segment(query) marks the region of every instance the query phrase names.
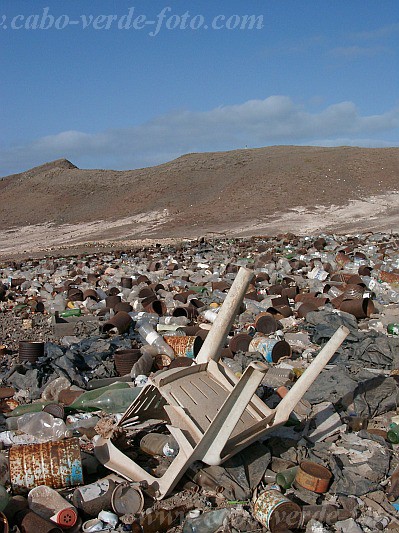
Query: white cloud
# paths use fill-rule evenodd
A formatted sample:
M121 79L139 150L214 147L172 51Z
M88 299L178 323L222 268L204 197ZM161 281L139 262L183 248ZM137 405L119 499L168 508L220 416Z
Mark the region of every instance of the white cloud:
M390 49L384 46L380 46L364 47L356 45L351 46L347 46L337 47L333 49L329 52L331 56L338 58L342 58L352 60L360 58L367 58L374 57L381 54L391 53Z
M399 123L399 108L394 108L378 115L362 116L354 103L348 101L331 105L318 112L312 112L286 96L277 95L261 100L250 100L241 104L219 107L206 112L179 111L158 117L146 123L126 129L112 129L93 134L77 131L67 131L37 139L24 145L11 146L0 149L1 175L20 171L64 156L82 168L134 168L162 163L188 152L214 151L279 144L320 144L317 139L326 139L326 143L338 145L342 144L339 139L347 139L346 144L351 144L355 138L360 146L364 136L367 143L374 136L382 134L397 138ZM374 141L375 145L384 140Z
M351 33L350 36L351 38L356 39L367 40L376 39L393 35L399 32L399 23L393 23L388 25L387 25L376 28L373 30Z

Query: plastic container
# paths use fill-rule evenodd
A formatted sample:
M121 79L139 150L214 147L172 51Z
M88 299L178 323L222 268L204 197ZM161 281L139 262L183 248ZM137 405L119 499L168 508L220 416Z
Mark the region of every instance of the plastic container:
M165 354L174 359L174 352L172 348L165 342L161 335L156 332L150 324L143 322L138 329L139 334L146 343L153 347L157 350L159 354Z
M53 417L51 414L44 412L38 412L36 413L27 413L17 419L17 426L18 430L26 434L34 436L38 443L42 442L55 441L70 437L71 435L64 422L62 419Z
M144 452L150 455L154 456L158 455L170 457L175 457L179 451L179 447L177 441L171 435L167 435L158 433L149 433L142 438L140 442L140 449Z

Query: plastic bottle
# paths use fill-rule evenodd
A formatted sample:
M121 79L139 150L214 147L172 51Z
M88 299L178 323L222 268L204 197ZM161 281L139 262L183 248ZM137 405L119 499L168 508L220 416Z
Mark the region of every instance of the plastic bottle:
M224 520L230 515L230 509L222 508L224 509L218 509L205 513L204 513L197 518L191 519L190 518L186 519L183 529L183 533L213 533L219 528L223 525Z
M156 332L151 325L146 322L143 322L138 329L138 331L144 341L148 344L156 348L159 354L165 354L174 359L174 352L172 348L165 342L161 335Z
M201 313L201 317L207 321L212 323L212 325L215 321L217 317L217 312L209 309Z
M100 419L98 416L90 415L89 414L90 418L79 418L69 415L66 420L66 426L68 430L72 432L77 431L81 429L87 429L94 428ZM89 416L86 413L85 416Z
M167 435L159 433L149 433L142 438L140 442L140 449L144 452L152 456L159 455L170 457L175 457L179 451L179 447L177 441L171 435Z
M170 325L183 326L187 325L191 322L190 321L187 317L181 316L176 317L172 316L162 316L160 317L159 318L159 324Z
M159 317L157 314L144 312L145 311L131 311L133 312L129 312L129 314L136 323L140 324L144 322L145 322L156 325L158 322Z
M138 395L142 389L130 387L128 383L124 382L120 383L115 383L107 387L103 387L90 391L88 391L79 396L73 403L66 407L67 411L79 410L88 412L99 411L103 411L109 413L113 413L124 412Z
M52 415L46 412L28 413L18 418L17 422L18 430L26 434L34 436L39 443L42 442L55 441L70 437L71 435L62 419L53 417Z

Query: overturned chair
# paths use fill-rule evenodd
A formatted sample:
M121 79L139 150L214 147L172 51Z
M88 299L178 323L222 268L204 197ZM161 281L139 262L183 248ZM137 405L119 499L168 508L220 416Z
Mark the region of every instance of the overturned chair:
M168 429L179 445L179 452L163 476L155 478L115 447L110 438L95 437L95 456L109 469L132 481L144 481L148 483L148 492L158 499L165 497L174 487L192 463L199 460L209 465L219 465L252 443L287 421L292 411L349 333L347 328L341 326L275 409L269 408L255 393L270 367L260 362L251 363L240 379L219 361L220 348L230 328L253 273L243 267L238 274L217 318L197 358L197 364L187 368L169 370L162 373L145 386L140 394L127 410L118 425L122 427L133 420L140 422L150 419L164 420Z

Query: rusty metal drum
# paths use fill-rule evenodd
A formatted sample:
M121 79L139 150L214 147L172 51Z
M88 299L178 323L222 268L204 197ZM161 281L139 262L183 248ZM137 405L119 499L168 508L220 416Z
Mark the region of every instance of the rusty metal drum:
M32 444L12 446L9 453L10 478L14 494L24 494L29 490L39 485L46 485L55 489L72 487L83 483L83 478L81 456L79 442L78 438L72 438L60 441L43 443L44 444Z

